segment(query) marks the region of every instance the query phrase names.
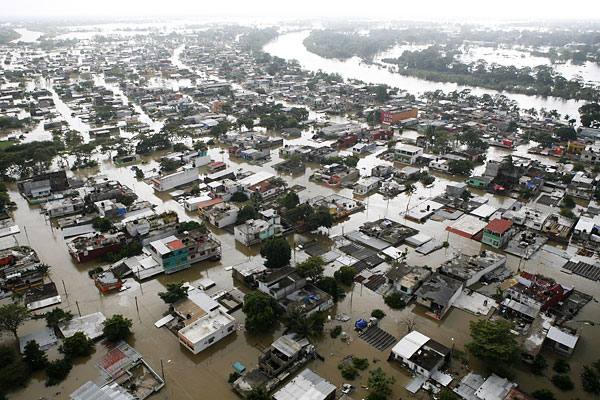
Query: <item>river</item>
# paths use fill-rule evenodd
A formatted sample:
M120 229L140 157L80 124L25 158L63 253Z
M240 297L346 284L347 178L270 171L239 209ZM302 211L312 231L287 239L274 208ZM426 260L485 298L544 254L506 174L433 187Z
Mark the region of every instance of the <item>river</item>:
M308 70L315 71L321 70L328 73L337 73L347 79L355 79L374 84L384 84L401 89L413 94L421 94L428 91L434 91L440 89L446 92L457 90L470 89L473 94L479 95L488 94L492 95L501 93L516 101L521 108L526 109L530 108L551 110L555 109L562 115L578 116L578 108L584 103L576 100L569 100L553 97L532 96L507 92L503 92L477 87L463 86L452 83L439 83L393 73L383 67L362 62L359 58L354 57L347 60L327 59L308 51L302 41L310 34L310 30L303 31L283 34L264 46L264 51L272 55L288 60L297 60L302 67Z

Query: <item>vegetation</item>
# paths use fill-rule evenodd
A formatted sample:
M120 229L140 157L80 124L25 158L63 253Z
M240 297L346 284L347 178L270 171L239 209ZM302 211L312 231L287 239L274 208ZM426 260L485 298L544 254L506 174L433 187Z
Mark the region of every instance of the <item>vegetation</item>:
M25 385L29 379L29 371L26 364L22 360L17 352L13 347L7 346L0 346L0 393L16 389Z
M110 230L113 226L112 222L107 218L101 217L95 217L92 222L92 224L93 228L101 232L106 232Z
M600 124L600 103L596 102L595 103L591 103L581 106L578 111L579 111L581 123L584 127L591 127Z
M337 366L340 371L343 378L347 380L354 380L359 374L358 370L353 366L351 364L345 363L341 363Z
M73 367L71 359L64 357L66 358L56 360L49 362L46 371L47 378L46 382L46 386L53 386L58 384L66 378Z
M451 390L445 387L438 393L439 400L459 400L460 398L458 395Z
M502 320L493 321L487 320L472 321L470 326L472 342L466 345L467 349L476 357L483 361L487 366L496 371L501 371L515 364L519 359L519 347L511 332L512 326L508 321Z
M189 232L194 231L200 229L206 229L204 225L203 224L196 221L190 220L191 221L180 222L177 228L178 233Z
M385 30L372 30L369 35L359 35L329 30L313 30L310 34L303 42L304 46L310 51L322 57L341 59L347 59L356 56L369 61L376 54L390 47L396 42L395 38L390 36Z
M332 338L336 338L340 336L343 330L342 326L340 325L336 325L330 332L330 337Z
M6 331L12 333L18 345L19 340L18 333L18 328L29 318L30 314L29 310L25 306L18 304L12 303L0 306L0 331Z
M109 341L115 343L122 340L126 340L132 333L131 331L132 323L131 319L126 318L119 314L116 314L103 322L103 333L105 338Z
M34 340L27 342L24 348L23 355L23 360L28 367L30 371L36 371L44 369L47 365L48 361L47 357L45 353L40 347L38 343Z
M403 309L406 305L404 298L401 293L395 291L385 296L384 297L384 301L386 305L393 309Z
M73 359L79 357L85 357L90 356L94 348L94 342L90 339L82 332L77 332L69 337L64 339L62 344L59 349L61 353L65 354L65 358Z
M313 256L308 258L307 260L297 264L296 267L296 271L303 277L308 278L315 282L322 278L323 274L323 267L325 263L321 257L317 256Z
M450 160L448 163L449 171L451 174L465 176L470 176L474 166L473 162L469 160Z
M539 354L534 358L533 362L530 367L531 371L536 375L543 375L544 371L548 368L548 364L545 358L540 354Z
M570 371L570 367L569 363L565 360L561 358L560 358L555 361L555 362L553 366L554 371L560 374L562 374L566 373Z
M334 278L340 283L346 286L351 286L354 281L354 277L357 275L356 269L351 266L342 266L338 270L334 272Z
M361 358L353 357L352 362L352 364L356 369L361 370L365 370L369 367L369 363L367 358Z
M568 391L573 390L574 386L574 384L569 376L570 375L562 374L555 374L551 379L552 383L558 388L563 391Z
M316 312L307 316L303 309L295 308L286 313L284 317L284 323L289 331L293 332L303 337L308 337L313 338L321 336L323 332L325 323L327 318L325 312Z
M69 321L73 318L73 314L70 312L56 307L50 311L45 313L44 316L46 321L46 325L51 328L57 328L60 323L64 322Z
M157 133L150 136L143 137L138 143L135 150L137 154L147 154L156 151L169 149L171 146L171 141L168 134L164 133Z
M122 259L132 257L141 254L143 248L140 242L136 241L131 242L126 244L122 246L120 250L104 254L101 258L104 261L111 263L113 263Z
M280 268L288 265L291 258L291 249L289 244L285 238L278 237L272 238L264 242L260 251L261 256L266 259L265 266L268 268Z
M253 204L247 204L242 207L238 213L237 220L237 224L241 224L251 219L256 219L258 216L258 212Z
M230 201L240 203L244 202L248 200L248 196L243 192L241 191L237 191L239 192L236 192L231 196Z
M339 286L335 278L329 277L322 277L316 284L317 287L332 296L332 301L336 302L344 296L344 292Z
M272 331L276 328L279 318L283 312L280 306L274 298L262 292L256 291L246 295L244 298L244 304L242 309L246 316L245 326L247 331L251 333L258 334L267 333Z
M368 385L371 393L367 396L367 400L385 400L391 395L392 391L391 387L395 382L395 377L388 377L382 369L379 366L377 369L370 371L370 375L368 381Z
M34 141L34 142L15 144L9 147L0 148L0 176L15 176L22 179L37 174L47 171L50 166L53 159L62 148L62 144L50 141Z
M295 207L299 204L299 198L296 192L291 191L280 197L278 201L281 206L286 208L287 209L291 209Z
M177 283L173 283L167 284L166 288L167 288L166 292L159 292L158 295L164 302L168 304L172 304L177 302L188 297L188 287L183 285L185 284L182 281Z
M252 389L252 390L246 397L247 400L270 400L271 398L268 393L264 386L259 386Z
M581 375L581 379L583 388L586 392L591 393L596 395L600 394L600 372L596 365L596 367L584 366Z
M376 309L371 312L371 317L372 317L376 318L380 320L384 318L386 315L384 311L380 309Z

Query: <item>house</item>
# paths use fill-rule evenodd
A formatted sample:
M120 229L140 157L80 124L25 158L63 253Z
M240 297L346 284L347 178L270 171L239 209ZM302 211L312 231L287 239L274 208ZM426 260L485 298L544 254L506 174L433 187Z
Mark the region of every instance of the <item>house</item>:
M574 228L573 232L573 236L579 239L584 240L592 240L595 236L596 241L600 241L599 233L600 231L600 215L596 215L592 217L585 216L581 216L578 221Z
M290 267L284 267L274 270L267 270L263 275L258 278L258 290L271 296L278 300L280 300L294 292L305 287L306 285L306 279L298 274L294 268Z
M471 256L461 253L458 254L453 258L445 262L438 268L438 272L462 282L466 288L478 282L486 275L506 265L506 256L484 250L480 254Z
M105 271L99 274L94 277L94 281L97 288L103 293L107 293L113 290L118 291L122 288L123 283L120 278L111 271Z
M393 287L397 291L408 296L412 296L416 291L432 274L431 270L427 268L418 266L406 268L407 267L398 266L400 267L393 267L386 272L386 276Z
M395 146L393 150L394 156L397 161L407 164L415 164L417 160L423 153L423 148L415 146L398 142Z
M484 229L483 233L482 242L483 243L498 249L503 248L506 244L512 235L512 221L506 219L496 218L489 222Z
M177 331L177 335L181 344L182 344L195 355L235 332L235 318L224 312L218 302L214 300L200 289L194 287L188 291L188 297L174 305L174 311L183 322L183 327Z
M281 219L277 212L272 209L260 211L260 216L264 219L250 219L240 225L235 226L234 231L235 240L247 246L250 246L272 237L280 235L282 231Z
M409 108L386 108L381 110L381 123L388 125L391 125L403 121L411 119L416 119L418 116L418 109L413 107Z
M483 189L487 188L491 183L493 179L492 177L486 176L472 176L467 179L466 182L470 187L478 188Z
M178 187L187 185L197 181L199 177L197 168L193 167L184 167L178 171L152 178L151 181L153 185L155 190L160 191L168 191Z
M45 197L54 192L58 192L66 190L69 188L69 182L67 178L65 170L58 170L34 176L28 179L20 181L17 184L20 192L24 194L27 197L35 198L40 197Z
M236 265L232 267L232 277L236 280L243 283L249 287L254 288L258 287L258 279L268 271L268 269L264 264L265 260L259 257L246 262Z
M537 231L541 231L547 219L551 213L550 211L544 210L539 209L528 206L524 206L519 209L511 211L510 215L506 213L506 216L512 218L513 223L517 225L522 225L533 230Z
M221 203L213 206L207 209L202 212L202 216L212 225L218 228L223 228L230 225L233 225L237 220L239 209L236 205L229 203Z
M278 391L273 394L272 398L275 400L334 400L336 397L336 386L335 386L309 369L307 368L294 378Z
M517 384L509 381L494 374L485 379L481 375L471 372L464 377L454 391L459 397L465 400L530 400L530 396L524 395L520 396L519 393L522 393L517 388Z
M364 177L359 179L355 184L353 190L354 194L363 196L368 194L376 190L379 186L381 179L377 177Z
M438 273L434 273L431 277L424 282L415 294L416 302L429 310L428 315L441 320L462 292L464 286L462 282L448 276Z
M411 371L428 379L443 366L450 357L450 349L425 335L417 331L411 331L400 340L391 350L390 359L400 362Z
M184 208L189 211L195 211L200 210L214 206L219 204L223 202L223 199L219 197L213 197L209 195L205 194L204 195L196 196L188 198L183 201Z
M80 198L64 198L52 201L43 204L42 208L47 216L51 218L55 218L73 214L80 212L84 209L84 201Z
M555 351L561 354L566 356L571 355L574 351L576 346L579 339L579 335L560 328L555 326L551 326L548 331L544 343L546 346L551 348Z
M444 172L448 172L449 170L449 161L446 159L442 158L438 158L436 157L435 159L429 162L428 167L435 170Z
M573 177L566 190L567 194L574 197L586 199L591 199L593 195L595 188L596 183L595 179L588 176L582 171L578 171Z

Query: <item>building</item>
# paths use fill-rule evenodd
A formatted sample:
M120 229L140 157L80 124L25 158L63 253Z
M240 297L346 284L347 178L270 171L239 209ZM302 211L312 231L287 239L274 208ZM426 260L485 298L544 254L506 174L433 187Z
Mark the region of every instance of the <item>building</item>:
M71 255L78 262L87 262L98 258L108 253L118 252L125 242L125 235L120 232L116 234L101 234L93 233L77 237L66 244Z
M59 170L57 171L49 172L31 177L31 178L18 182L18 187L20 192L27 197L35 198L47 196L54 192L58 192L66 190L69 188L69 184L65 170Z
M579 335L559 328L555 326L551 326L548 331L544 343L546 346L551 348L555 351L561 354L566 356L571 355L574 351L576 346L579 339Z
M394 155L396 160L403 163L408 164L415 164L418 158L423 155L423 148L399 142L395 144L394 151Z
M416 302L429 310L428 314L436 319L442 319L451 307L457 298L461 295L464 284L460 281L445 275L438 273L434 273L431 277L422 284L415 294Z
M103 293L107 293L111 291L116 290L117 291L121 289L123 284L122 280L111 271L105 271L99 274L94 277L94 281L97 288Z
M51 201L43 204L42 208L47 216L51 218L55 218L78 213L84 209L84 201L80 198L64 198L56 200Z
M513 223L509 220L496 218L489 222L487 226L485 227L483 232L482 243L486 244L495 248L499 249L504 247L512 235L512 227Z
M480 281L486 275L506 265L506 256L484 250L479 255L470 256L460 253L455 257L443 263L438 270L441 273L464 283L464 287L468 287Z
M300 289L304 288L306 285L306 279L298 274L294 268L290 267L284 267L282 268L267 270L263 275L258 278L258 290L271 296L277 300L281 300Z
M184 326L176 332L180 342L194 354L197 354L226 337L235 332L235 319L231 316L222 310L218 302L214 300L200 289L192 288L188 292L188 297L175 305L174 310Z
M275 210L271 209L259 212L263 219L251 219L240 225L235 226L234 231L235 240L247 246L259 243L264 240L280 235L281 235L283 227L282 227L280 217Z
M381 180L377 177L364 177L359 179L355 184L353 190L354 194L363 196L368 194L378 189Z
M450 349L444 346L436 341L417 331L411 331L398 342L391 350L390 359L400 362L411 371L428 379L441 368L450 357Z
M391 125L401 121L418 118L418 108L390 108L381 110L381 123Z
M272 396L274 400L334 400L336 393L336 386L335 386L309 369L307 368L276 392Z
M516 383L511 382L494 374L485 379L480 375L471 372L462 379L458 387L453 390L459 397L465 400L527 400L532 399L527 395L519 396L520 391L517 388Z
M448 172L449 170L449 163L447 159L441 158L435 158L435 159L429 162L428 167L435 170L443 172Z
M190 184L198 180L199 176L197 168L193 167L184 167L178 171L152 178L151 181L153 184L155 190L160 191L168 191L178 187Z
M209 208L203 211L202 215L206 221L207 221L212 225L218 228L223 228L227 226L232 225L236 223L239 211L239 207L233 204L227 203L220 203Z

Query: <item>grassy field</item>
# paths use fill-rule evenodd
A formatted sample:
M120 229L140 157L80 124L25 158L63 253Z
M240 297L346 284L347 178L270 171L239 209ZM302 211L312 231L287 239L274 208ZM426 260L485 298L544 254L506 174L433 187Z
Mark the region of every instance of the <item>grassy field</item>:
M4 150L4 149L9 147L11 146L16 142L10 141L0 141L0 150Z

